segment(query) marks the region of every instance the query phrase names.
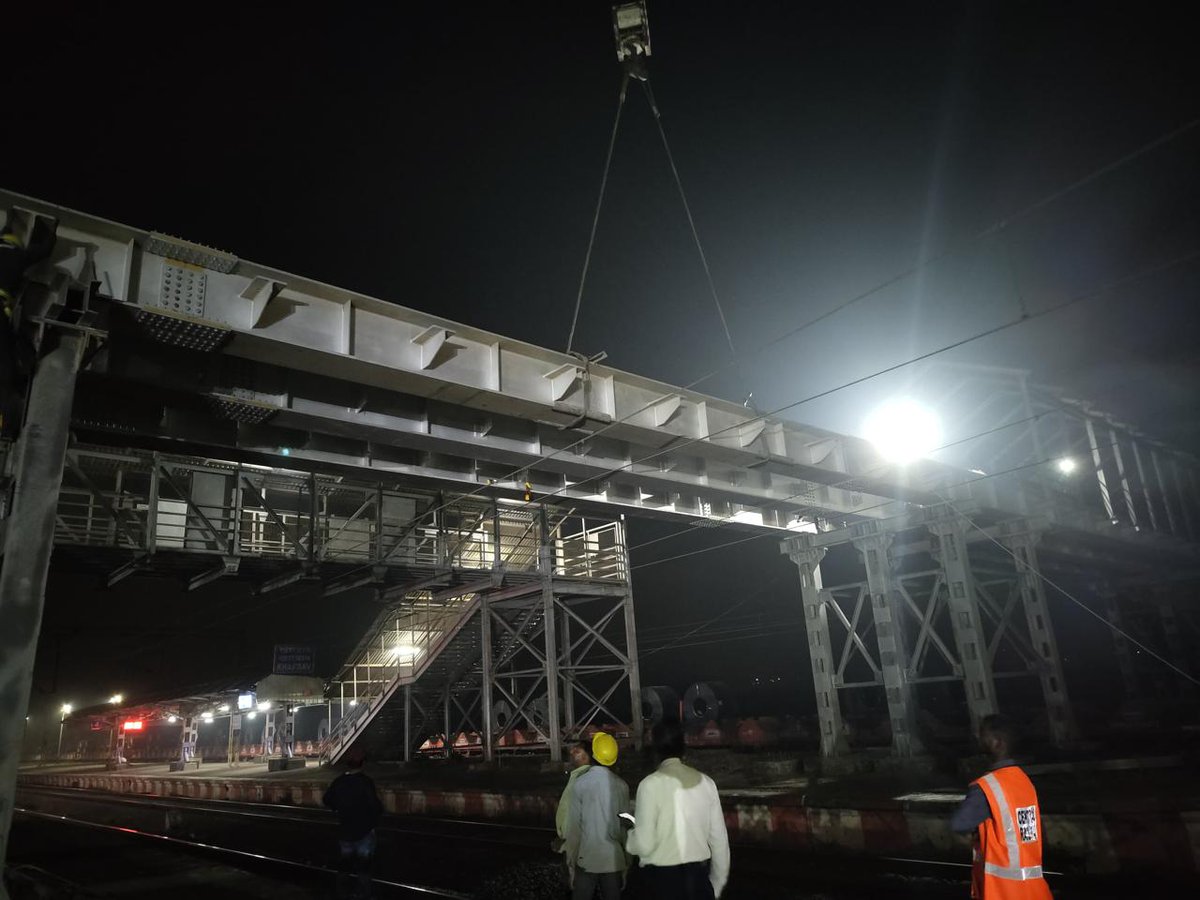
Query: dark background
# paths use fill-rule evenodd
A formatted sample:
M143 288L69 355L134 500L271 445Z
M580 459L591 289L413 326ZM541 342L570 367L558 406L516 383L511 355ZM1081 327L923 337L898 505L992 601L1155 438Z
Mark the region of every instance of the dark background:
M769 410L1014 318L1020 293L1031 312L1200 247L1200 128L1190 130L979 241L974 236L1197 117L1195 34L1174 6L1082 3L740 4L651 0L652 80L741 360L698 389ZM564 348L619 84L607 2L374 7L31 3L3 11L6 55L0 181L8 189L190 240L537 344ZM224 582L189 595L169 581L131 579L110 592L60 570L51 575L32 715L50 721L59 702L94 703L108 695L268 671L272 643L314 641L323 671L332 673L374 613L368 598L298 593L267 604ZM635 89L625 110L575 346L620 367L682 385L730 359L647 103ZM958 360L1023 367L1165 440L1198 451L1196 263L1173 268L947 355ZM733 604L766 622L796 621L796 575L770 538L651 566L656 561L730 540L725 529L633 551L646 683L724 678L740 689L751 712L811 707L803 638L795 627L752 639L655 650L654 628L709 620ZM855 433L873 402L903 388L903 372L792 410L796 420ZM1056 606L1065 654L1090 663L1080 691L1109 683L1108 636L1089 619ZM766 340L946 249L954 254L770 350L757 352ZM632 522L634 546L677 530L673 524ZM725 619L681 643L695 643L729 624Z

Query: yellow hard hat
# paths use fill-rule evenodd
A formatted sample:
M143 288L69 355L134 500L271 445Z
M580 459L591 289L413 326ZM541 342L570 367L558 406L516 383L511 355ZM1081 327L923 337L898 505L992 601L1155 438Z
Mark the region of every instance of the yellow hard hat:
M618 757L618 746L616 740L609 734L605 732L597 732L592 739L592 755L597 762L606 767L614 764Z

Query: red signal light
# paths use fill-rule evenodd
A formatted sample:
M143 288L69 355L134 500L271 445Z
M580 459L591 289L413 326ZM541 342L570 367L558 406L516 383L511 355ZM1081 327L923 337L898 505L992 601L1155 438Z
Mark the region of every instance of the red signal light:
M141 731L144 727L144 722L141 720L128 720L122 723L122 729L125 731Z

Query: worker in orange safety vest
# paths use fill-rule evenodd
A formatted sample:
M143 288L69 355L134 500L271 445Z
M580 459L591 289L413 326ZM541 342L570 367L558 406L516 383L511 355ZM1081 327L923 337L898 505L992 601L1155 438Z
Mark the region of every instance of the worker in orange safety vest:
M975 833L971 896L977 900L1051 900L1051 893L1042 873L1043 834L1037 793L1029 778L1010 756L1016 739L1013 726L1001 716L991 715L981 721L979 742L992 761L991 771L970 784L966 797L952 815L951 828L958 833Z

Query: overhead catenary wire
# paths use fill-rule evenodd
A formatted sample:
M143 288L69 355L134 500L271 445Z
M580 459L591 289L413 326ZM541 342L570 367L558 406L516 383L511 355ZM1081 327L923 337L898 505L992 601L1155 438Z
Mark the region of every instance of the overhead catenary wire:
M784 405L771 412L758 415L748 421L763 419L858 384L1019 325L1027 323L1106 293L1114 288L1153 274L1157 274L1200 258L1200 250L1194 250L1163 263L1147 267L1068 298L1034 313L1016 318L872 373ZM617 467L601 475L589 477L586 481L601 480L633 466L692 444L715 437L743 424L739 424L678 443L669 443L662 449ZM633 570L695 556L701 553L747 542L776 534L767 532L708 548L633 566ZM219 625L295 596L308 588L300 587L292 591L273 596L263 602L210 625ZM524 505L532 507L561 494L564 488L546 494ZM1048 462L1044 461L980 477L989 478ZM451 504L447 503L423 514L423 518ZM370 566L364 566L350 573L365 571ZM477 489L463 498L476 495L481 489ZM965 484L978 479L969 479Z
M1200 124L1199 117L1140 146L1135 150L1001 219L964 241L898 272L865 291L850 297L817 316L762 343L750 352L760 353L830 318L845 309L947 258L963 252L976 242L1031 215L1064 197L1181 136ZM663 398L655 397L621 417L573 441L513 470L503 477L493 481L511 481L530 469L561 456L644 413ZM494 484L481 484L470 491L428 509L421 516L428 517L456 503L489 492ZM735 361L731 360L701 375L683 386L683 390L690 390L734 366ZM371 565L364 565L349 575L358 574L369 569ZM1021 303L1023 318L1028 318Z
M305 588L295 588L291 593L272 596L271 597L249 607L243 608L206 626L206 629L196 629L199 631L209 630L219 625L227 624L233 620L252 614L283 600L300 593ZM945 446L952 446L955 444L963 443L986 436L986 434L993 433L1007 427L1013 427L1027 421L1027 419L1012 422L999 428L991 428L987 431L978 433L955 441ZM765 533L755 534L741 540L733 541L726 544L715 545L711 550L718 550L722 547L740 544L749 540L755 540L763 538L773 538L778 539L781 534L774 532L763 532ZM630 567L636 569L648 568L648 566L657 565L661 562L671 562L675 559L688 557L704 551L694 551L696 552L686 553L679 557L672 557L662 560L654 560L654 562L638 564ZM655 541L650 541L645 544L630 547L630 552L638 550L642 547L650 544L654 544ZM693 530L703 530L700 528L695 528L684 529L680 532L669 536L677 536L680 534L689 533ZM786 503L788 499L793 499L800 496L801 491L786 498L780 502ZM874 506L866 506L859 512L865 512L873 509L877 509L878 505ZM967 484L977 479L971 479L952 486L956 487ZM1006 472L995 473L988 478L998 475L1008 474L1007 469ZM725 526L726 523L720 523L720 526ZM1044 464L1040 462L1036 464Z
M1200 250L1193 250L1163 263L1150 266L1074 295L1031 314L1022 315L833 387L815 393L703 435L665 444L662 448L597 475L589 476L573 485L601 482L632 467L741 428L748 424L776 416L802 405L910 366L983 339L1104 295L1113 289L1151 275L1158 274L1200 258ZM565 487L540 495L536 501L532 500L526 505L536 505L567 490Z
M818 315L769 339L750 352L759 353L775 346L834 316L844 310L945 259L962 253L979 241L1026 218L1090 184L1190 132L1200 125L1199 116L1141 145L1128 153L1001 219L974 235L918 262L896 273L864 291L849 297ZM627 422L653 406L660 398L654 399L575 441L541 456L537 460L514 469L502 481L511 480L527 470L557 457ZM494 484L482 484L468 492L430 508L421 515L423 519L456 503L493 490ZM706 372L683 386L685 390L693 389L735 365L736 359ZM259 607L297 596L309 588L305 584L276 595ZM1168 267L1191 260L1195 254L1172 262ZM348 574L352 576L370 569L368 564ZM239 617L255 610L247 610L234 614ZM988 336L993 330L977 337ZM676 445L667 445L672 451Z
M660 559L638 564L631 567L633 570L650 567L675 560L688 558L728 547L766 538L780 539L786 533L790 534L796 532L787 532L780 529L776 531L761 532L739 539ZM1006 469L975 476L943 487L948 488L964 487L974 483L1017 473L1024 470L1035 469L1056 462L1057 457L1047 457L1010 467ZM895 501L887 500L882 503L861 507L855 514L863 513L882 508ZM1118 445L1115 441L1110 443L1097 445L1102 449L1109 449ZM799 492L780 502L800 496Z
M1106 618L1042 572L1039 568L1023 563L1014 552L980 526L942 493L934 491L947 508L1013 559L1018 574L1025 565L1034 575L1061 595L1154 659L1193 684L1200 686L1200 680L1173 663L1148 645ZM711 640L683 643L689 637L707 630L708 626L720 620L766 589L764 588L719 615L703 622L679 637L651 647L640 655L646 656L668 649L706 645L722 641L767 636L802 625L803 621L779 620L763 624L757 628L752 624L708 634ZM741 539L633 566L635 570L685 558L689 558L755 540L767 538L780 539L780 534L770 532L754 534ZM1054 456L962 481L947 487L957 487L1053 463Z
M629 548L629 553L672 539L699 531L712 531L740 524L730 518L713 522L696 523L672 533L640 543ZM953 447L980 439L1017 426L1034 422L1041 418L1043 414L1034 414L944 444L930 451L928 456ZM831 488L838 488L850 485L864 478L869 478L885 472L892 467L894 463L883 463L864 472L830 484L821 486ZM801 496L807 489L790 495L779 502L786 502ZM876 507L865 507L871 509Z
M1014 552L980 526L968 515L964 513L949 499L939 494L948 508L974 530L978 531L988 540L1013 559L1019 573L1022 567L1028 568L1036 577L1081 609L1187 681L1200 688L1200 680L1169 660L1101 614L1043 573L1039 568L1020 560Z
M695 634L706 626L721 620L734 611L747 604L751 600L762 596L779 582L780 578L777 576L765 585L761 586L755 591L733 605L727 608L720 613L682 635L678 640L683 640ZM645 652L638 654L643 658L667 648L670 644Z
M922 259L880 283L831 307L814 318L781 333L758 348L757 353L770 348L870 297L946 259L959 254L967 247L1005 230L1010 226L1051 205L1059 200L1178 138L1200 125L1200 116L1140 146L1132 151L1073 182L998 220L956 245L948 246L939 253ZM718 369L701 379L707 380L725 369Z

